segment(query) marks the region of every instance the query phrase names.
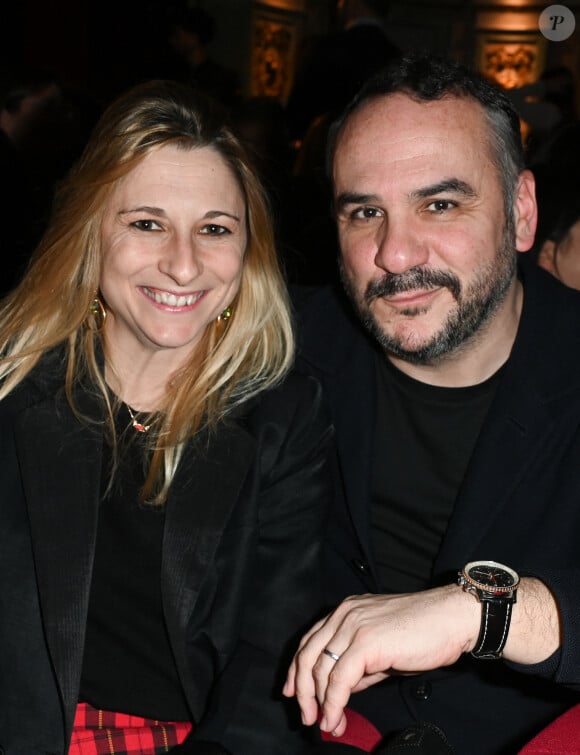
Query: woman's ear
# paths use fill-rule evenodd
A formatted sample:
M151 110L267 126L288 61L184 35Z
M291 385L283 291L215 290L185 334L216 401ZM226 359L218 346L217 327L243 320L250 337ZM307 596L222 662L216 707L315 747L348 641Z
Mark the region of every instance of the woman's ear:
M550 240L546 240L540 250L538 257L538 265L556 277L558 277L555 263L556 249L556 242Z
M535 180L533 174L528 170L524 170L519 177L516 189L514 210L516 241L516 249L521 252L528 251L533 245L537 223L537 206L535 194Z

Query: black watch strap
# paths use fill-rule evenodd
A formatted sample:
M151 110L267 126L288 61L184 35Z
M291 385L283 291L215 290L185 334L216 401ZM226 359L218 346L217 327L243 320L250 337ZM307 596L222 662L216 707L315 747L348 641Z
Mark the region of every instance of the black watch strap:
M492 596L481 596L480 600L482 608L482 613L480 633L476 644L471 654L478 659L496 659L501 657L507 638L510 625L512 608L514 600L505 596L499 598Z

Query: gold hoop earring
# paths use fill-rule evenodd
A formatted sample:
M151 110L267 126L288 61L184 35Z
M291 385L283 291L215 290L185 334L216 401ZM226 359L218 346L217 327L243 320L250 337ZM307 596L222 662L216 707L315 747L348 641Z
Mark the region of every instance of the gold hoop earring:
M85 324L88 329L97 332L101 332L105 324L107 313L106 309L98 294L96 294L89 307L89 311L87 316L85 319Z
M231 306L227 306L217 318L217 322L219 323L223 322L224 324L231 318L232 314L232 310Z

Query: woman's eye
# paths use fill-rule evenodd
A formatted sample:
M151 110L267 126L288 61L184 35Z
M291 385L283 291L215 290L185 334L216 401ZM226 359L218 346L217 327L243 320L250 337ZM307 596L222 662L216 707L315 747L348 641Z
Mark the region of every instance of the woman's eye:
M131 226L136 228L142 231L156 231L161 230L161 227L156 221L148 219L138 220L131 223Z
M200 233L208 235L216 236L220 236L225 234L229 234L231 231L224 226L217 224L207 224L201 229Z
M433 201L428 205L427 209L432 212L441 213L453 208L456 204L451 201L446 199L439 199Z

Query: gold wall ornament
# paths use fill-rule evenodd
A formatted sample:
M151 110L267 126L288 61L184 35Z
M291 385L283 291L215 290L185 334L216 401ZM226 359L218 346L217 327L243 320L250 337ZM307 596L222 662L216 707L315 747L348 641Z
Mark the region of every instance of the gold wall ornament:
M513 2L475 2L479 7L476 16L476 68L486 77L505 89L517 88L536 82L539 78L545 65L546 49L546 41L540 33L538 21L539 9L529 6Z
M289 96L293 80L300 13L293 11L271 7L262 7L254 10L252 22L252 40L250 86L250 94L254 97L269 97L285 104Z
M494 81L506 90L527 85L537 81L541 70L540 65L542 57L538 39L526 39L524 34L519 39L513 35L507 35L503 38L498 34L488 36L481 46L478 67L481 73L486 77Z
M289 65L288 56L291 40L290 31L279 24L263 20L257 20L254 29L254 40L252 56L252 78L251 87L253 96L263 96L283 99L286 93L289 74Z

